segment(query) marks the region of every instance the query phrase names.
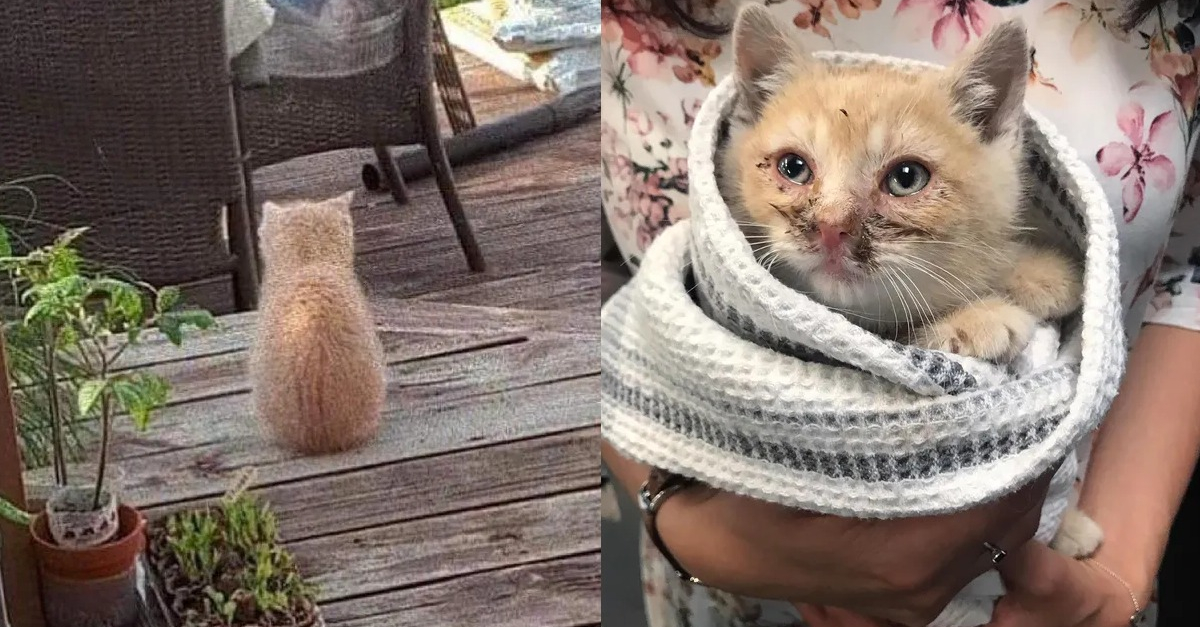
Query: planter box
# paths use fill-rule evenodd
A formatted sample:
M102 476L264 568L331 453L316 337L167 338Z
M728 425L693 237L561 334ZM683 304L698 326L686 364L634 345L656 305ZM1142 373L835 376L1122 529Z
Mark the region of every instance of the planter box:
M165 519L159 519L147 526L147 547L141 559L145 576L146 602L153 626L158 627L185 627L185 620L174 610L179 600L170 588L160 567L166 564L169 558L163 554L163 547L154 538L155 531L165 523ZM325 627L325 623L319 607L314 604L314 622L297 624L297 627ZM244 627L255 627L253 624Z

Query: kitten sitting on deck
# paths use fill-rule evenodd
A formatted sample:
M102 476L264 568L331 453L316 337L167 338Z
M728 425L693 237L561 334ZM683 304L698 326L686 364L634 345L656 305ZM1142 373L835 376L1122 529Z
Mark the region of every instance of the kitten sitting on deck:
M832 66L812 57L757 4L741 9L734 28L735 72L740 91L726 143L718 155L721 191L761 263L783 282L880 335L926 347L991 360L1010 360L1025 346L1039 321L1064 317L1081 307L1082 277L1074 262L1059 253L1021 240L1020 212L1024 185L1021 126L1029 53L1024 27L1014 21L997 26L951 69L914 74L875 66ZM1078 510L1070 510L1053 546L1075 557L1091 554L1103 538L1097 525Z
M383 352L365 295L353 271L354 235L350 212L352 192L324 201L300 201L283 204L265 202L259 236L264 265L259 322L250 360L253 400L256 413L279 442L302 453L325 453L345 450L364 443L378 431L386 393Z

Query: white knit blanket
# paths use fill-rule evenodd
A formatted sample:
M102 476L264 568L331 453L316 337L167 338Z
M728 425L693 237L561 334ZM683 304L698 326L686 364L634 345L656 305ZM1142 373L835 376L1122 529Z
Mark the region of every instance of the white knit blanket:
M1061 460L1036 537L1047 542L1056 531L1081 465L1075 451L1107 411L1122 372L1126 352L1119 297L1115 217L1097 181L1067 143L1042 116L1029 111L1026 127L1028 167L1034 184L1026 209L1031 222L1076 251L1085 262L1085 289L1082 312L1059 327L1042 327L1016 363L1000 365L900 344L872 334L778 281L759 264L719 194L713 158L737 89L728 79L713 90L696 118L689 146L691 218L664 231L646 253L635 279L607 303L602 312L602 427L604 437L623 452L643 462L693 477L722 489L821 513L864 518L890 518L948 513L993 500L1040 476ZM986 623L1002 587L994 571L971 584L933 625L937 627L971 627ZM934 65L858 53L818 53L819 58L837 64L888 64L920 72Z

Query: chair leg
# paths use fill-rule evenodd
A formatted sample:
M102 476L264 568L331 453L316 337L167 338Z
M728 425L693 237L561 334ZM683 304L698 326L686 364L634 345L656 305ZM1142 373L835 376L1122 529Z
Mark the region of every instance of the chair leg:
M454 181L448 157L441 139L436 108L433 99L432 84L422 94L422 107L421 122L427 151L443 200L471 270L478 272L485 272L485 263L471 226L463 210Z
M409 198L406 185L396 163L389 150L386 146L378 145L374 147L379 167L387 183L389 189L397 205L403 206L407 203Z
M235 304L238 311L251 311L258 307L259 272L258 257L256 247L256 234L252 225L251 210L244 198L228 206L228 228L231 251L237 259L233 277Z

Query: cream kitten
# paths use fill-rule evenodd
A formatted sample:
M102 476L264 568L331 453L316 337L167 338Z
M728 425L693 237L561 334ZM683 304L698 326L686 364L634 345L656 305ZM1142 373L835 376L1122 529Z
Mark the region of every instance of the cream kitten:
M1068 315L1081 305L1081 275L1075 264L1058 252L1020 241L1020 211L1024 181L1021 132L1022 106L1029 64L1025 30L1017 21L998 25L971 52L946 71L913 74L881 67L836 67L814 59L757 4L741 9L734 28L735 73L740 85L739 104L732 116L727 144L719 157L722 191L761 262L784 282L875 332L926 347L987 359L1010 359L1024 347L1039 321ZM1103 538L1098 526L1076 509L1069 513L1054 546L1076 556L1090 554Z
M365 295L353 271L354 237L350 209L353 192L325 201L300 201L283 204L265 202L259 236L264 265L259 323L250 359L254 409L279 442L302 453L325 453L350 449L373 437L379 427L386 393L383 352Z

